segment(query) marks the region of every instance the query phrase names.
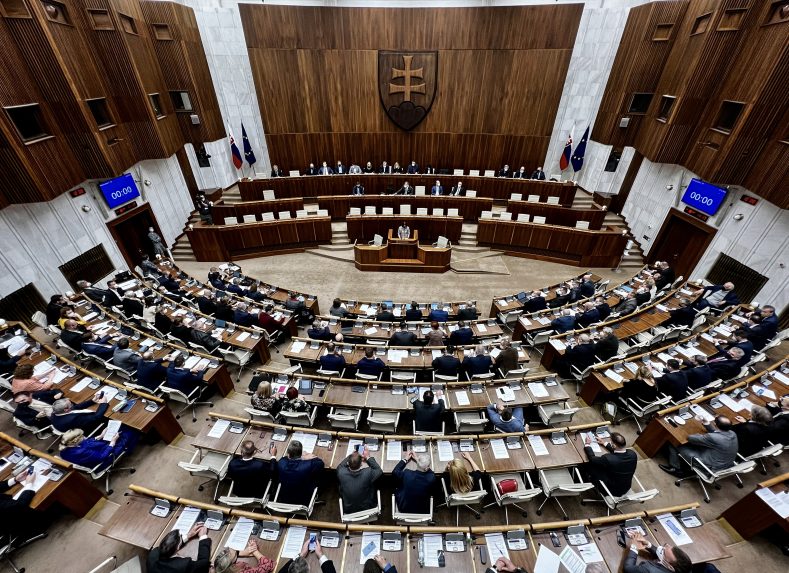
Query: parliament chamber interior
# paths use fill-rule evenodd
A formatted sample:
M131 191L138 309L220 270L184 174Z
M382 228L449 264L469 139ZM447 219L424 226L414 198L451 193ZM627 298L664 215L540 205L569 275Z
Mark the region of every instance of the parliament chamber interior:
M789 565L789 186L789 1L785 0L269 0L0 0L0 493L0 571L39 573L409 573L451 570L457 573L778 573Z

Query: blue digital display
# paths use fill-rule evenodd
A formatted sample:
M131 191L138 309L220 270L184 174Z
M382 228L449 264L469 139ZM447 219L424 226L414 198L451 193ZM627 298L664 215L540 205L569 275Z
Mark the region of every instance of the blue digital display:
M710 215L715 215L725 199L728 192L727 190L713 185L697 179L692 179L682 198L682 202L694 208L703 213Z
M114 208L126 203L140 195L139 191L131 174L125 174L118 177L99 184L99 187L109 207Z

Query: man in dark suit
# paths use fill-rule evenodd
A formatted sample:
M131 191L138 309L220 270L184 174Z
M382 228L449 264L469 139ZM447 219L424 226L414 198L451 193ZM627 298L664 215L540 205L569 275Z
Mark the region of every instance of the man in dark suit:
M558 361L557 370L563 378L572 378L573 366L582 372L595 362L595 346L588 334L583 333L579 335L577 343L575 346L567 348L562 358Z
M480 344L475 347L474 355L465 357L462 364L462 366L469 376L477 374L485 374L490 372L493 363L491 357L485 354L485 347Z
M333 169L324 161L318 171L319 175L330 175L334 173Z
M417 346L418 344L416 334L408 330L406 321L402 321L399 326L399 330L393 333L388 344L391 346Z
M409 174L418 174L419 172L419 168L418 164L414 161L411 161L407 168L406 172Z
M431 310L426 320L433 322L433 321L441 323L447 322L449 316L448 312L441 307L431 309Z
M265 294L259 290L259 286L258 283L252 283L249 287L244 296L256 302L260 302L267 298Z
M303 453L301 442L292 439L287 448L286 453L278 462L278 478L280 483L288 485L280 489L279 501L285 503L308 505L315 488L319 485L319 479L324 467L324 461L313 454Z
M348 174L348 169L343 165L341 161L337 161L334 171L335 174Z
M662 290L664 287L671 286L675 280L676 276L674 271L667 262L660 261L655 264L659 275L655 279L655 285L658 291Z
M283 172L276 164L272 166L271 175L270 175L272 178L277 177L283 177L287 175L285 172Z
M406 311L405 319L408 321L422 321L423 317L422 310L418 308L418 303L413 300L410 306Z
M195 301L201 313L212 316L217 312L217 306L215 301L215 297L212 291L205 289L205 292L200 296L196 297Z
M312 176L314 176L319 174L319 170L315 167L314 163L310 163L309 166L305 172L305 175Z
M748 334L748 338L752 341L756 350L761 350L777 333L778 322L774 307L770 306L766 306L756 312L750 314L748 324L745 328Z
M635 532L629 534L630 543L623 565L623 573L691 573L693 565L688 555L681 548L668 544L661 546L653 546L642 534ZM637 562L638 555L640 551L645 553L650 560Z
M88 299L99 304L103 304L107 293L107 290L96 287L89 282L84 280L77 281L77 286Z
M670 317L662 324L666 326L685 326L689 327L692 325L696 315L696 311L693 307L690 299L684 297L680 299L680 306L677 308L669 311Z
M154 326L157 330L163 334L167 334L171 332L173 324L172 319L165 313L164 309L160 307L155 314L154 319Z
M676 402L681 400L687 397L688 382L687 377L685 372L680 370L680 364L678 360L674 359L669 359L666 363L666 369L661 377L657 378L657 386L659 391L664 394L671 396L672 400Z
M0 482L0 492L4 492L17 484L23 484L17 499L5 493L0 493L0 530L0 534L7 535L14 535L17 539L17 546L46 529L46 521L43 513L33 510L30 505L37 491L33 488L37 475L36 471L30 474L26 470L15 477L11 477L7 480Z
M110 338L109 334L99 338L94 333L81 331L77 322L72 319L68 319L65 323L65 329L62 330L60 335L61 341L76 352L82 351L99 357L105 360L109 360L114 354L115 346L106 345Z
M600 316L600 320L605 321L609 317L611 313L611 309L606 300L601 296L595 298L595 305L598 310Z
M52 408L52 414L50 418L53 427L60 432L65 432L71 429L83 429L87 435L104 422L104 415L108 408L108 399L99 392L93 398L77 404L72 403L68 398L62 398L54 402ZM85 412L80 411L85 410L94 405L98 406L95 411Z
M685 372L688 382L688 387L692 390L697 390L709 384L713 379L713 373L707 363L707 357L703 355L694 355L691 361L683 361L683 371Z
M570 309L563 309L560 316L551 321L551 326L556 332L561 334L574 329L575 325L575 319L572 315Z
M357 181L353 188L352 187L352 192L351 194L356 196L359 195L364 195L365 193L365 189L363 185L361 185L360 181Z
M324 326L320 320L315 320L313 323L311 328L307 330L307 336L314 340L331 340L332 335L328 326Z
M268 462L254 457L258 450L252 440L245 440L240 447L240 457L233 457L228 466L228 476L233 482L233 495L240 497L262 498L268 484L275 475L277 461L276 456L277 451L276 446L272 444L268 451L270 458Z
M786 394L774 402L768 402L766 407L773 417L773 419L770 427L771 431L771 435L770 440L774 443L780 443L785 445L789 444L789 394Z
M210 568L211 540L208 536L208 531L203 523L195 523L186 535L182 536L180 530L172 530L165 536L159 546L155 548L149 553L147 561L147 573L208 573ZM199 537L198 553L196 559L176 556L178 550L190 540Z
M233 308L229 303L229 299L225 298L217 301L216 305L215 318L218 320L222 320L226 322L233 322L235 317L235 312Z
M725 381L733 378L738 375L741 369L740 362L744 355L744 351L740 348L736 347L732 347L726 351L724 356L712 359L708 361L714 379L721 379Z
M540 165L531 175L531 179L534 180L545 180L546 176Z
M414 195L415 191L413 187L406 181L401 188L396 191L394 195Z
M466 192L466 190L464 186L463 185L462 181L458 181L456 185L451 189L450 195L455 196L465 196Z
M570 289L563 287L559 287L555 290L555 294L554 298L548 301L548 308L558 308L570 302Z
M439 180L436 180L434 185L431 188L431 196L439 196L444 194L443 187L440 182Z
M378 304L377 309L375 320L385 322L394 322L396 319L395 315L389 307L382 304Z
M652 296L648 288L642 286L636 289L636 301L639 306L647 303L651 300Z
M546 309L548 305L545 297L543 291L536 290L531 293L531 295L524 303L524 312L530 313L535 312Z
M162 365L162 359L154 359L154 354L150 351L146 351L143 355L137 366L137 379L136 383L146 388L152 392L156 390L166 378L167 374L167 368Z
M591 480L599 489L601 484L605 484L611 494L618 497L627 493L631 488L632 482L637 466L638 457L635 452L626 448L626 441L623 435L615 432L610 434L610 441L606 441L600 438L596 438L597 442L608 452L600 455L594 453L592 446L591 438L587 437L584 449L589 461L585 469Z
M326 346L326 353L319 358L320 368L325 371L342 372L346 366L346 360L339 352L334 342L329 342Z
M716 339L716 347L719 352L712 358L723 357L728 358L725 354L728 349L736 347L743 351L743 356L739 361L738 366L744 366L751 358L754 352L754 345L747 337L747 331L743 328L739 328L732 333L733 340L731 342L724 340Z
M451 344L443 348L443 351L441 355L432 360L432 367L436 375L453 376L457 376L461 366L460 360L454 355L455 349Z
M722 285L714 285L706 286L699 297L697 298L694 306L698 309L702 309L706 307L710 307L714 309L723 309L733 305L741 304L738 296L734 291L735 285L731 282L727 282Z
M510 167L509 165L505 164L503 168L500 169L497 173L497 177L503 177L508 178L511 176L511 172Z
M393 173L392 167L385 161L384 161L378 171L379 174L389 174Z
M108 281L104 299L105 306L121 306L123 298L124 290L119 288L116 281Z
M457 319L459 320L470 321L477 320L478 312L474 301L467 301L465 307L460 309L457 314Z
M74 306L67 298L59 294L51 297L46 309L47 323L49 325L57 325L60 318L60 310L65 306Z
M415 426L417 431L440 432L442 429L442 416L445 408L443 396L443 392L439 392L437 404L435 400L436 397L432 390L426 390L421 401L417 399L413 402Z
M618 313L623 316L634 312L638 305L636 298L636 294L635 290L631 290L631 291L627 293L624 300L622 301L612 309L614 312Z
M368 174L372 174L376 172L371 163L371 162L368 161L365 166L362 170L363 173Z
M580 284L580 288L579 290L581 297L586 298L592 297L595 293L596 287L591 274L585 274L582 278Z
M122 309L124 314L129 318L136 316L142 317L144 312L145 307L142 302L131 293L128 293L122 300Z
M519 170L513 174L513 178L522 179L529 179L529 175L525 168L525 166L521 166Z
M450 343L456 346L462 346L470 344L474 338L473 330L462 320L458 322L457 329L451 332L449 339Z
M197 370L195 369L189 370L183 367L185 363L183 355L180 352L177 357L171 362L168 368L165 386L180 391L188 396L198 387L203 383L203 377L206 370Z
M617 355L619 352L619 340L610 327L604 327L601 332L601 336L594 348L594 354L599 358L606 361Z
M233 322L240 326L248 327L258 322L258 315L247 312L248 306L245 302L240 302L235 306Z
M368 347L365 351L365 356L357 362L357 373L370 376L379 376L385 368L385 363L375 355L375 351L372 347Z
M430 509L430 498L437 479L430 467L430 457L426 454L415 455L410 449L405 457L396 465L392 472L393 476L397 479L400 485L395 494L397 506L401 512L412 513L428 513ZM416 470L405 468L412 459L416 464Z
M576 315L576 324L578 328L585 328L594 323L599 322L600 318L599 313L593 302L589 301L583 304L583 313Z

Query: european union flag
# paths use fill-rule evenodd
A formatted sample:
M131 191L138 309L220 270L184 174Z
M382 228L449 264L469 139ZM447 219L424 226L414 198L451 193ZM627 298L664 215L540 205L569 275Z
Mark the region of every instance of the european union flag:
M246 160L250 167L256 162L256 158L252 149L244 127L243 122L242 123L242 136L244 152L244 156Z
M574 171L576 172L580 171L583 165L586 146L589 136L590 126L587 127L571 158L571 163Z

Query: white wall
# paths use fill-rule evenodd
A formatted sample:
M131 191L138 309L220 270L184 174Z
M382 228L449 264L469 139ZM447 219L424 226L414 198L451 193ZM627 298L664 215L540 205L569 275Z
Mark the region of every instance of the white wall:
M88 193L73 199L67 192L52 201L9 206L0 212L0 298L32 282L45 298L71 288L58 270L59 266L99 244L103 244L108 255L117 269L126 269L126 264L105 223L115 217L114 212L108 209L94 181L87 181L74 188L83 187ZM142 161L126 171L132 174L142 195L136 199L138 204L149 203L159 224L165 241L170 245L180 233L193 207L176 156L163 160ZM83 205L91 208L87 212L83 210Z

